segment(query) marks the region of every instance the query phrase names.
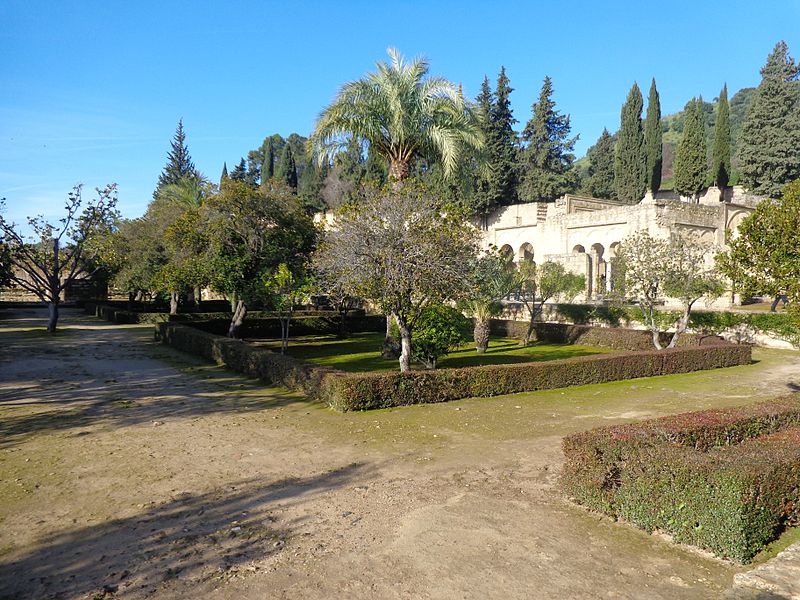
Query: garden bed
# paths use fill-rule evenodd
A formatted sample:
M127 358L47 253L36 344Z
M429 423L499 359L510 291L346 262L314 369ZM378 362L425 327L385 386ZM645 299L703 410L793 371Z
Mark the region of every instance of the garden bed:
M206 357L239 372L301 391L339 410L360 410L446 401L470 397L484 397L677 373L747 364L751 361L751 348L720 342L707 345L655 351L620 352L547 361L441 369L425 371L374 373L350 373L277 353L239 340L230 339L178 323L162 323L157 325L156 337L162 341L178 349Z
M566 459L562 479L563 488L574 500L588 507L628 521L648 531L660 530L671 534L675 540L706 548L721 557L748 562L787 526L796 524L800 518L800 394L769 402L736 409L690 413L628 425L601 428L566 437L562 443Z

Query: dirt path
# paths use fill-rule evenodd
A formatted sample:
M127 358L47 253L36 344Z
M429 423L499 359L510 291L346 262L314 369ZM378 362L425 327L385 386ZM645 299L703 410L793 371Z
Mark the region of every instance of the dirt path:
M562 500L556 485L561 459L559 439L568 433L599 425L693 409L755 401L800 385L800 356L795 352L757 351L758 364L719 371L366 413L337 414L284 390L266 387L153 343L150 327L109 325L74 311L64 311L64 329L53 339L42 332L42 311L0 312L0 598L518 598L715 598L728 587L739 568L589 513Z

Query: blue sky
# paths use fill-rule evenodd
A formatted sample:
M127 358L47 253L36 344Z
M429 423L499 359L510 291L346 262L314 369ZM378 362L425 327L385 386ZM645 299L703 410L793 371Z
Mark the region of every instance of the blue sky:
M89 190L113 181L119 184L120 208L126 217L140 216L149 201L178 120L183 117L191 153L200 171L217 180L224 160L231 166L269 134L309 133L318 114L343 82L363 76L392 45L408 56L426 55L434 73L463 84L465 92L474 98L485 74L493 80L504 64L513 86L512 106L522 128L546 74L553 78L557 108L571 115L573 132L582 136L576 148L580 157L605 128L617 129L620 107L634 79L646 93L651 77L656 77L664 114L680 110L693 95L714 99L725 81L731 92L758 84L760 67L777 40L785 39L795 56L800 57L800 0L776 2L491 2L465 0L458 2L332 2L77 1L2 0L0 10L0 197L7 197L7 216L20 221L28 214L58 215L68 191L79 181Z

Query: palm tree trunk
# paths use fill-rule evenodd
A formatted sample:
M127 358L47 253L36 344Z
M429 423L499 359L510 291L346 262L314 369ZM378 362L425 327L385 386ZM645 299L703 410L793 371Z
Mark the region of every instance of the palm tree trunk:
M410 166L408 162L400 159L393 159L390 161L389 172L389 177L393 182L393 186L395 187L409 176Z
M484 353L487 349L489 345L490 329L490 323L488 319L478 318L476 317L474 321L474 340L477 353Z

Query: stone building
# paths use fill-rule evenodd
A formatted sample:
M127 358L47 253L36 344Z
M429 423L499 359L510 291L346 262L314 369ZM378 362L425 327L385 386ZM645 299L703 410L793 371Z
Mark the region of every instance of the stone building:
M601 300L611 288L613 261L623 239L637 231L646 230L652 237L667 237L673 233L692 236L707 245L725 248L728 228L733 236L741 220L754 209L760 198L751 196L738 187L721 190L712 187L697 200L677 197L673 192L658 192L655 197L648 194L639 204L631 205L613 200L567 195L553 203L524 203L501 207L489 215L482 224L484 247L494 246L513 256L515 261L528 260L542 262L550 260L564 264L568 271L586 276L587 286L583 300ZM734 301L730 294L715 303L720 307L728 306Z

